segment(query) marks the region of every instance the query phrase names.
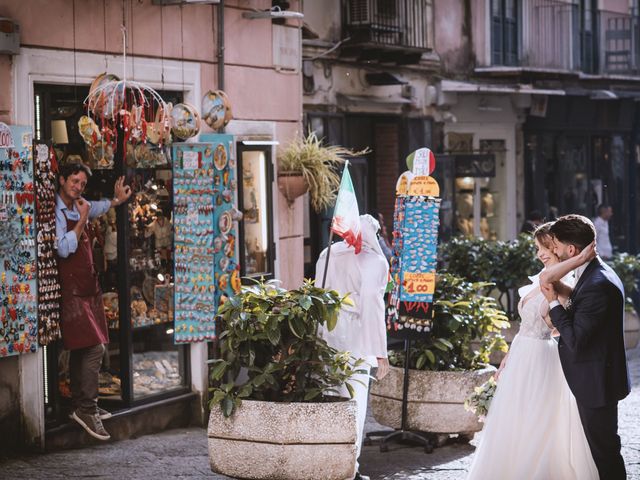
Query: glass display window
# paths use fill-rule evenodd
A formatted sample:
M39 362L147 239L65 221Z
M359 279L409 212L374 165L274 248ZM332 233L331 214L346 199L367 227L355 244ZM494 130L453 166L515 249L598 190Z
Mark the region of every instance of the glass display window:
M238 147L239 207L243 215L240 225L240 255L241 277L246 278L273 278L274 274L275 246L273 239L273 224L272 201L273 169L271 158L271 146L265 145L244 145L241 141Z

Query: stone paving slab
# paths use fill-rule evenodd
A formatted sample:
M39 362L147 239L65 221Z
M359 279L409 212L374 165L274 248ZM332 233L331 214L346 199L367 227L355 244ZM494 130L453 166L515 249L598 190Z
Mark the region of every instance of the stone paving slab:
M24 455L17 458L0 458L0 478L55 479L67 478L120 479L124 480L201 479L228 480L228 477L213 474L209 467L206 431L201 427L172 430L158 434L81 449L42 454ZM432 454L425 454L422 448L393 444L388 453L380 453L377 446L364 446L360 460L361 471L373 480L464 480L475 446L467 443L453 443L436 449ZM640 347L629 353L629 365L633 388L629 397L620 403L619 428L629 480L640 480ZM369 416L367 420L366 431L384 429Z

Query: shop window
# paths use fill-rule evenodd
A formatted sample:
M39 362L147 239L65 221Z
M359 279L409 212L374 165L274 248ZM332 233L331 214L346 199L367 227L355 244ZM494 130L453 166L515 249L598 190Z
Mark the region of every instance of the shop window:
M240 261L241 275L244 279L249 278L262 278L269 279L274 277L275 245L273 239L272 187L273 183L273 165L271 159L271 145L244 145L241 141L238 145L238 169L240 180L238 186L239 207L243 214L240 224Z

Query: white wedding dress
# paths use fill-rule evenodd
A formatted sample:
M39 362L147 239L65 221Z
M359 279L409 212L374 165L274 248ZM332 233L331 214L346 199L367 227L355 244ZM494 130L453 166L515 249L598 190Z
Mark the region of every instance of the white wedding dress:
M550 335L551 331L543 319L548 310L548 303L539 288L538 276L530 278L533 283L520 289L521 300L518 307L522 321L520 329L512 344L484 425L467 479L490 480L579 480L598 479L598 473L589 448L579 416L575 399L565 379L559 359L557 343Z

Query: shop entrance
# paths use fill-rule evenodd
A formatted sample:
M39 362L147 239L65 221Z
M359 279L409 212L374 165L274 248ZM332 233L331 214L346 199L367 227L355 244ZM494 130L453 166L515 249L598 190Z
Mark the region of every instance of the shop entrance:
M89 87L34 84L35 142L52 144L59 163L81 162L89 166L93 173L83 196L90 201L112 197L115 180L122 174L134 192L126 206L113 209L91 223L90 236L94 259L103 294L103 301L109 329L109 345L102 362L99 391L99 404L111 412L189 392L188 346L174 344L173 279L174 275L173 240L173 190L171 153L168 148L160 149L147 145L126 151L124 160L79 132L85 112L83 102ZM64 351L59 341L44 347L44 369L45 413L48 428L67 422L70 405L68 370L68 352ZM181 92L158 92L168 102L179 103L183 97Z

